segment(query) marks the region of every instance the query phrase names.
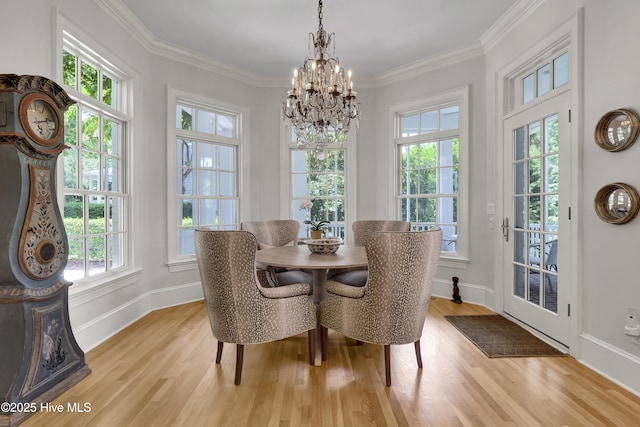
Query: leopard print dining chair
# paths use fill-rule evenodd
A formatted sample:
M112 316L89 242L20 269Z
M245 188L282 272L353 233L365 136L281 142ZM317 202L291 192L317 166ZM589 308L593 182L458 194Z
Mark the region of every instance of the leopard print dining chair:
M197 261L207 310L213 335L218 341L216 364L220 363L224 343L236 343L236 360L235 385L240 384L242 371L244 345L276 341L308 331L309 363L314 364L315 346L316 309L309 297L312 291L310 283L298 283L277 288L263 287L256 277L255 260L257 245L255 235L246 231L210 231L197 229L195 233L195 245Z
M354 239L354 245L359 246L366 246L369 236L376 231L410 231L411 223L406 221L392 220L358 220L353 222L352 227ZM352 286L363 287L367 279L367 266L363 267L358 267L342 269L333 269L328 272L328 278L332 280Z
M327 297L321 304L322 359L326 359L327 328L332 329L350 338L363 342L384 345L386 385L391 386L390 353L390 345L414 343L418 367L422 368L420 349L420 340L430 300L439 260L442 237L442 230L438 228L426 231L408 232L375 232L370 235L366 245L368 264L368 279L364 287L353 287L331 280L326 281Z
M264 221L247 221L241 223L241 230L248 231L255 235L259 250L276 247L298 245L298 234L300 226L299 222L295 220L266 220ZM297 269L289 269L282 267L276 267L257 264L257 270L258 278L264 286L269 286L274 287L304 282L312 283L312 272L304 271Z

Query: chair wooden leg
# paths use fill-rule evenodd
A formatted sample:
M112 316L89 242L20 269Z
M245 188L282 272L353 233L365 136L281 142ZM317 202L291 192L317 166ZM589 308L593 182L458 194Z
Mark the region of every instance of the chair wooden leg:
M386 385L387 387L391 386L391 378L390 357L390 345L385 345L384 347L385 361L385 367Z
M320 330L321 336L321 347L322 361L326 361L327 359L327 355L328 333L328 328L322 325Z
M235 385L239 385L241 381L241 380L243 361L244 345L240 344L236 344L236 366L235 379L234 383Z
M420 340L418 340L414 343L415 347L415 350L418 366L421 370L423 367L421 353Z
M220 364L223 350L223 345L225 344L221 341L218 341L217 351L216 360L216 364Z
M312 329L308 331L308 345L309 359L309 363L310 365L314 365L315 359L315 353L316 349L315 342L315 336L316 330Z

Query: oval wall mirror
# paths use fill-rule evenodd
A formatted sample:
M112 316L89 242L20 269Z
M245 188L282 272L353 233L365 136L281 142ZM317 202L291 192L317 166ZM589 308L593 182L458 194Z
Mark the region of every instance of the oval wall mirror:
M640 207L640 198L637 192L632 186L622 183L613 183L603 187L598 191L594 200L595 208L597 214L603 221L613 224L624 224L632 220L637 214Z
M640 126L640 119L634 111L627 109L619 109L608 112L600 119L596 127L595 134L595 140L598 146L608 151L614 152L623 150L631 146L635 141L638 135Z

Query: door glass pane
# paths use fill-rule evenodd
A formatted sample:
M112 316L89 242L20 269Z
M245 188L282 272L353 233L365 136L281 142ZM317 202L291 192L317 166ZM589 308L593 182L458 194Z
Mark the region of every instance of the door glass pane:
M541 185L541 173L540 168L541 158L536 158L529 161L529 193L539 193Z
M525 255L528 250L529 246L528 242L526 238L526 233L523 231L514 230L514 261L519 263L526 264Z
M528 211L530 228L537 227L534 229L540 229L540 196L529 196L529 207Z
M544 197L545 203L545 207L546 221L544 225L544 231L548 231L557 233L558 229L558 195L548 195Z
M514 265L514 275L513 294L521 298L524 298L525 292L526 280L525 271L526 271L524 267L520 265Z
M514 228L525 229L525 197L514 197Z
M530 74L524 78L522 83L523 87L523 103L527 103L533 100L535 95L534 88L535 90L535 79L534 74Z
M554 73L554 88L560 87L568 83L569 77L569 56L568 52L567 52L557 58L553 61Z
M530 157L540 155L541 128L541 123L538 121L529 124L528 154Z
M525 155L525 146L524 127L521 127L514 130L514 155L515 153L514 160L520 160L524 159Z
M538 80L537 91L537 96L539 97L549 92L551 87L550 64L547 64L539 69L538 68L537 75Z
M555 114L544 119L545 127L545 150L546 154L558 152L558 116L559 115Z

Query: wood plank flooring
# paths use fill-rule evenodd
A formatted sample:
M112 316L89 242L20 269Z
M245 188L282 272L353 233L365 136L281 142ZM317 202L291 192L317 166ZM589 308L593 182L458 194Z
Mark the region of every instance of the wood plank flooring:
M307 361L306 334L271 343L246 346L242 385L234 386L235 346L226 344L220 366L215 364L216 340L212 337L204 304L197 302L153 312L85 355L92 374L56 399L52 404L90 403L90 412L36 413L21 426L235 426L631 426L640 425L640 399L568 357L510 358L488 359L442 317L446 314L488 314L489 309L465 303L458 305L446 299L436 298L432 301L421 340L424 369L417 369L413 344L391 347L393 386L385 388L383 346L361 345L329 330L328 360L319 367L310 366Z

